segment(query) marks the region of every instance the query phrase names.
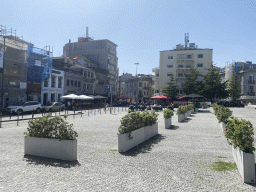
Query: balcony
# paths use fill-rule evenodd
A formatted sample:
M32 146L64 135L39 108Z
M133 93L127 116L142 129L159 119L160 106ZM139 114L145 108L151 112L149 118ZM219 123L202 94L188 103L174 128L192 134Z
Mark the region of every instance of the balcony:
M143 89L150 90L150 87L143 87Z
M255 84L255 80L248 80L248 84Z
M112 70L108 70L108 73L114 75L118 74L117 73L116 71Z
M110 59L108 59L108 63L114 65L116 65L116 61L114 61Z
M247 92L247 95L251 96L255 96L255 92L249 91L251 92Z
M84 77L84 82L94 82L96 80L93 78Z

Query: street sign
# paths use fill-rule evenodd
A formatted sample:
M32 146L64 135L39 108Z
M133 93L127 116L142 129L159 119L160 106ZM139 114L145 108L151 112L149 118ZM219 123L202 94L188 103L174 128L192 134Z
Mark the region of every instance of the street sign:
M106 87L106 92L110 92L111 88L110 84L109 86L108 84Z

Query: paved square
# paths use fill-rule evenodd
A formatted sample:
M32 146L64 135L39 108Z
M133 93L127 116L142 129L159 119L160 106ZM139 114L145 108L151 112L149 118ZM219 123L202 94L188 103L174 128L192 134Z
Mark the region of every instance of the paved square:
M24 138L23 134L26 130L27 122L20 122L18 127L16 122L8 123L4 123L0 131L0 191L243 191L256 191L255 186L244 184L238 170L223 172L217 172L210 169L212 163L217 161L234 162L231 151L231 149L222 133L216 117L212 113L212 107L191 115L186 122L178 123L177 114L172 117L173 129L164 129L164 125L163 112L159 112L159 134L146 142L122 154L117 152L117 135L121 117L128 113L127 111L116 113L111 115L109 112L100 114L96 111L96 115L90 113L89 118L87 111L82 117L79 115L68 117L67 121L74 124L74 128L78 133L78 162L69 162L33 157L24 157ZM235 116L250 119L256 129L255 109L237 108L231 108Z

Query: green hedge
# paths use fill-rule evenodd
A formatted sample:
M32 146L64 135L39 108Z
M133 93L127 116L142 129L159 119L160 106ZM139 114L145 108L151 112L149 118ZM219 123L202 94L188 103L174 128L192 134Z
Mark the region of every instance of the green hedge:
M253 142L254 142L254 133L252 125L250 121L247 121L243 119L240 120L236 117L231 117L231 119L228 119L225 128L225 135L229 144L232 145L233 145L234 148L239 147L239 149L246 153L253 153L255 150Z
M165 119L171 118L174 114L172 110L167 108L167 109L164 110L163 115Z
M40 119L29 120L28 125L27 132L23 133L31 137L49 138L53 138L61 140L74 140L78 135L72 128L73 124L68 124L68 122L64 121L65 120L60 117L61 116L51 117L51 113L48 113L48 114L44 116L39 118Z
M179 106L176 113L177 115L181 114L185 114L186 112L186 107L184 106Z
M127 133L131 133L131 131L147 126L152 125L156 123L158 119L158 114L153 111L150 113L147 111L145 111L141 113L139 112L133 112L126 115L121 119L121 124L118 129L119 133L122 134Z

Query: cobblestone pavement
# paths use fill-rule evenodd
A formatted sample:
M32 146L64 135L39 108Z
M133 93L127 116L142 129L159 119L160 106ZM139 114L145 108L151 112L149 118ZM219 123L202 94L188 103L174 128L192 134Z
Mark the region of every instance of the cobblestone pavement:
M125 153L117 153L117 129L120 124L120 120L127 112L120 112L112 115L108 113L99 115L99 113L81 116L77 115L68 117L67 121L74 124L74 128L78 133L78 161L74 162L70 162L54 160L29 156L24 157L24 135L27 125L25 121L20 122L20 126L16 126L16 122L4 124L0 131L0 191L96 191L213 191L256 191L255 186L242 183L242 180L238 170L223 172L216 172L211 169L212 163L217 161L234 162L232 156L231 149L223 135L217 120L212 113L212 108L208 108L190 116L186 122L178 123L177 115L172 116L172 123L173 125L171 129L164 129L164 125L163 112L159 112L159 134L142 144ZM247 117L251 120L255 128L256 122L254 118L256 110L252 110L233 108L234 115L240 117Z

